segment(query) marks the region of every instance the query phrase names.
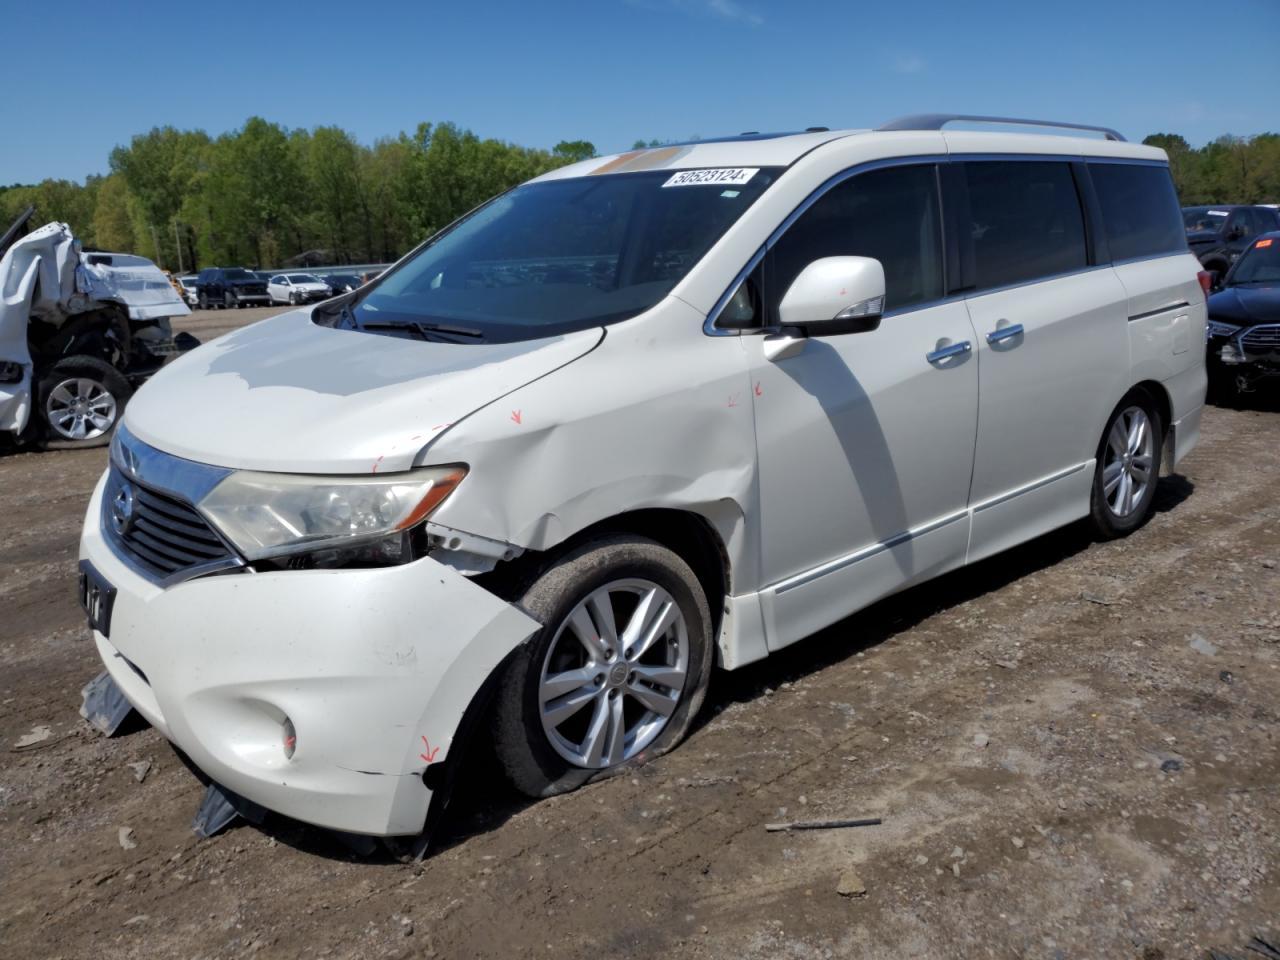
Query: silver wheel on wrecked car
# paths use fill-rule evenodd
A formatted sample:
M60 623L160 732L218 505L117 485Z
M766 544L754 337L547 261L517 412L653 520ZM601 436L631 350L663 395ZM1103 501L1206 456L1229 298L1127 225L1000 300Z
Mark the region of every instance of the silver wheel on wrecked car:
M61 360L42 376L39 388L40 410L46 443L59 447L89 447L103 445L109 441L132 391L127 379L116 369L101 359L90 356L73 356Z
M629 760L646 748L662 731L680 700L688 671L689 643L685 618L671 595L657 584L644 579L630 578L607 583L583 599L561 624L544 658L539 686L540 719L548 741L561 757L578 767L599 769Z

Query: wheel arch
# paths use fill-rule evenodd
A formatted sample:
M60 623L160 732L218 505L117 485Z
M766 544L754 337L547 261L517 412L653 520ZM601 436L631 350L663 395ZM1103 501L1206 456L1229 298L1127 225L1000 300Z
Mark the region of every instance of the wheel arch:
M505 599L512 600L530 583L561 557L584 542L609 535L631 534L648 538L670 549L690 565L702 588L712 615L713 636L719 629L725 598L730 593L733 574L729 548L719 526L708 516L690 509L663 507L651 507L625 511L597 521L577 531L546 550L526 552L514 560L501 564L490 573L476 577L477 581Z
M1172 399L1166 387L1158 381L1144 380L1134 385L1134 389L1146 392L1155 405L1161 421L1161 463L1162 471L1168 472L1173 462L1174 452L1172 447L1175 436L1171 427L1173 414Z

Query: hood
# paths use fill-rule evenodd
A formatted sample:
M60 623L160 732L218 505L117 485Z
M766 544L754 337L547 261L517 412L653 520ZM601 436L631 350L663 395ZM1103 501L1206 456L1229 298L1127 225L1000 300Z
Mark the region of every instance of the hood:
M1268 285L1233 286L1212 295L1208 300L1208 314L1211 319L1244 326L1266 323L1280 323L1280 283Z
M424 446L449 427L476 410L591 351L604 337L601 327L527 342L492 344L439 343L319 326L311 322L309 310L285 313L218 338L169 364L140 389L127 406L124 422L137 438L175 456L232 468L311 473L370 473L410 469Z
M95 300L117 302L125 307L131 319L138 320L186 316L191 313L189 308L167 277L151 262L137 256L116 254L93 254L83 256L80 279L82 288Z

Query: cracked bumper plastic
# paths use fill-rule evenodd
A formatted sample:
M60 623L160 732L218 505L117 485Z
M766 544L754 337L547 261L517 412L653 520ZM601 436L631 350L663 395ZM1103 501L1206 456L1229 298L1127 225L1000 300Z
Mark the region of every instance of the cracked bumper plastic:
M446 760L463 713L486 678L508 653L538 629L538 622L430 557L402 566L360 570L270 572L204 577L163 589L138 575L115 556L99 529L101 481L90 502L80 552L117 591L107 638L95 630L94 637L106 667L135 708L216 782L269 809L323 827L374 835L409 835L421 831L431 797L422 776L429 764ZM284 754L286 717L297 733L293 757Z

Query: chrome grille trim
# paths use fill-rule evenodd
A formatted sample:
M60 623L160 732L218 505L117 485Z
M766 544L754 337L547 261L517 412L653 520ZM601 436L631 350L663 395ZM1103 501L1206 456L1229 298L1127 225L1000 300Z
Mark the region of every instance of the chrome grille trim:
M121 425L112 444L110 469L102 500L101 523L104 539L123 562L139 575L163 587L212 573L248 570L246 564L229 543L222 538L193 505L232 471L170 456L137 440ZM113 505L118 494L127 487L130 494L131 508L127 522L118 527Z
M1280 324L1269 324L1251 327L1242 332L1240 336L1240 344L1246 350L1257 352L1267 352L1280 350Z

